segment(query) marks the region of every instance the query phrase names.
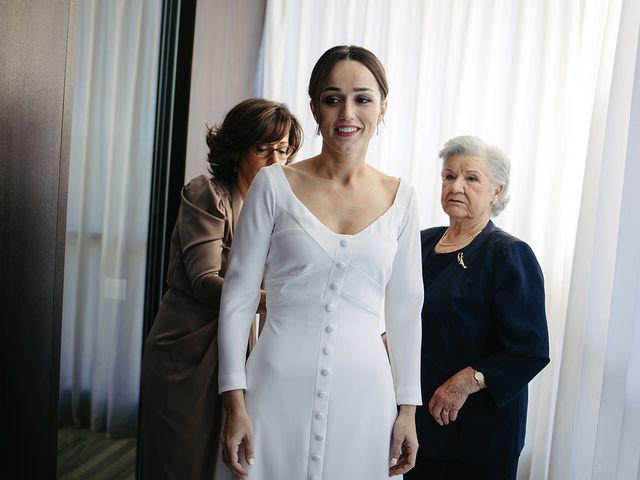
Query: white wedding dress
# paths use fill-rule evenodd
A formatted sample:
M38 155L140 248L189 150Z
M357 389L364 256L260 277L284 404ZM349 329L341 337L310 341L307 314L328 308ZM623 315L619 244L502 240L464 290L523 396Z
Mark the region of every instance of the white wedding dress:
M391 433L399 404L421 405L420 376L421 309L423 298L419 228L414 189L401 179L393 205L370 225L355 235L338 235L326 227L296 198L280 165L263 168L254 179L239 218L223 289L219 322L219 392L246 388L246 405L254 427L254 466L245 465L249 480L388 480ZM267 295L267 322L245 366L248 333L259 299L259 289L264 276ZM381 340L379 326L384 303L389 357ZM235 478L219 459L215 480Z

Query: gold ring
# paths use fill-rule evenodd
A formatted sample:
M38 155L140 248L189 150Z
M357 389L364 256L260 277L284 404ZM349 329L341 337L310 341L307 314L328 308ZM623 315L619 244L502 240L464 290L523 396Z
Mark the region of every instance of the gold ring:
M449 411L447 410L442 410L442 414L444 415L448 415L449 413Z

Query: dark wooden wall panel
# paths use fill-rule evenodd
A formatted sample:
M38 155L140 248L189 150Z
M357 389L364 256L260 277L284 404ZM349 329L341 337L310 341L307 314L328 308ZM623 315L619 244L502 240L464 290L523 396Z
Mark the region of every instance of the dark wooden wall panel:
M57 421L57 403L66 206L70 102L69 74L67 64L71 12L70 0L0 0L0 301L2 316L0 327L0 394L2 417L2 459L0 468L4 478L55 478Z

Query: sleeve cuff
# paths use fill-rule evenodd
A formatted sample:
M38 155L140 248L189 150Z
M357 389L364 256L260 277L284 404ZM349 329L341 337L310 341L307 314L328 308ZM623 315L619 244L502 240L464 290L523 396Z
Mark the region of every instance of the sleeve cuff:
M421 392L419 388L417 390L414 388L396 388L396 405L414 405L418 406L422 405L422 401Z
M234 374L224 375L220 375L218 381L218 393L221 394L227 391L236 390L247 390L246 375L243 373L236 373Z

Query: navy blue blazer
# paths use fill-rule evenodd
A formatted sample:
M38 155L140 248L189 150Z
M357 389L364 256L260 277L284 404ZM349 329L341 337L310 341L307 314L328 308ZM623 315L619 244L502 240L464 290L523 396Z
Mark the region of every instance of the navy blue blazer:
M498 228L490 221L470 245L462 249L465 269L454 258L426 290L422 313L423 330L421 368L423 406L418 408L416 417L419 440L419 457L485 464L500 461L509 461L518 457L524 445L528 382L549 363L548 333L546 319L543 274L529 245ZM428 403L436 389L451 376L469 365L484 374L487 388L469 396L459 413L456 421L440 427L428 412ZM423 267L428 256L445 231L445 226L421 231ZM421 467L418 459L417 470Z

